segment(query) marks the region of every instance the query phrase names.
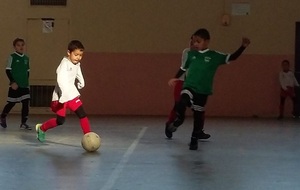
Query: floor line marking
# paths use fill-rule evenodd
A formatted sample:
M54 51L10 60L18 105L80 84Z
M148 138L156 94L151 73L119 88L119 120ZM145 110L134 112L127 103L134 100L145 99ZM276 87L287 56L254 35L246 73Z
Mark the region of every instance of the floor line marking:
M115 169L114 169L112 173L108 179L105 184L101 189L102 190L110 190L114 185L116 181L121 173L123 169L127 163L130 157L134 151L138 144L140 140L143 136L145 133L147 129L147 127L143 127L142 129L135 140L133 142L124 154L122 158Z

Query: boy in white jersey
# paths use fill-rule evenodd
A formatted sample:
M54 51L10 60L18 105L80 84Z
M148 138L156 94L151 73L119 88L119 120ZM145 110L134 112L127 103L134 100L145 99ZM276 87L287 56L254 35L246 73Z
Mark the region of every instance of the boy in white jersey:
M236 59L240 56L246 47L250 44L250 40L247 38L243 38L241 47L237 51L232 54L225 54L208 49L208 45L210 40L210 34L206 29L202 28L193 33L192 40L193 46L198 50L193 50L189 52L185 67L179 70L175 78L169 80L169 85L173 86L178 79L184 72L188 70L181 94L180 102L175 107L177 117L174 122L166 126L165 130L165 134L168 138L172 138L172 133L176 131L179 126L184 122L186 107L191 107L193 111L194 123L193 131L191 137L190 150L198 150L198 139L206 139L211 138L209 134L204 133L203 129L205 116L204 108L207 101L208 96L212 94L213 79L218 67L223 64Z
M67 56L63 58L61 62L56 71L57 75L57 84L54 90L53 94L51 107L52 111L56 113L56 118L50 119L42 124L37 124L36 127L37 135L37 139L41 142L45 142L45 132L49 129L53 128L64 123L66 114L66 109L70 109L72 111L77 115L80 120L81 127L84 134L90 132L90 126L89 121L83 108L81 100L79 98L80 94L78 90L84 87L85 85L84 79L82 74L80 65L80 61L83 55L84 47L80 41L76 40L72 40L68 45ZM75 85L75 81L77 81L76 86Z
M281 64L282 68L282 70L279 74L279 80L281 88L280 99L279 114L278 119L282 119L284 116L284 110L285 100L288 96L289 97L292 99L294 109L292 114L293 114L295 118L297 115L295 112L296 101L295 88L293 87L298 86L299 86L299 84L296 79L293 72L290 69L290 64L288 60L283 60Z
M166 123L166 126L173 122L176 118L176 114L175 107L177 103L178 103L180 99L180 95L183 85L184 80L185 78L185 74L182 74L178 79L174 85L173 87L174 89L173 93L174 99L174 105L171 111L168 116L168 119ZM189 48L185 48L182 53L181 60L181 64L180 68L184 68L185 66L186 61L188 57L188 53L193 47L191 43L192 41L191 39L189 43Z

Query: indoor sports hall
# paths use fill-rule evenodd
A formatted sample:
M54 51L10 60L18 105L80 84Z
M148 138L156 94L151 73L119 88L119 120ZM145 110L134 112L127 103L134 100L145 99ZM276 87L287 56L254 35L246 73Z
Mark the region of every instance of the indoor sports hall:
M286 98L283 117L278 118L280 111L281 86L279 76L282 60L289 60L290 70L298 81L300 76L300 37L299 2L295 0L286 1L230 0L191 0L187 1L171 0L133 0L117 1L100 0L90 1L68 0L17 0L2 2L0 7L1 19L0 84L0 113L7 103L8 91L12 81L7 77L8 57L15 51L12 43L15 38L25 39L25 54L29 57L30 69L29 75L30 105L27 123L33 130L20 129L22 104L16 104L6 117L7 128L0 127L0 189L19 190L204 190L294 190L299 188L300 132L300 87L294 86L294 103L290 98ZM173 138L166 138L165 126L170 112L174 107L173 87L168 85L168 81L174 77L181 66L183 50L189 47L195 31L200 28L206 28L210 32L209 49L228 54L232 53L243 44L242 38L249 38L251 42L238 59L218 68L213 81L213 94L208 97L205 107L205 118L204 131L212 136L208 139L198 139L198 150L189 150L194 121L191 109L187 108L185 121L173 134ZM37 140L36 125L56 116L51 110L50 106L54 89L57 83L57 68L63 57L68 56L68 43L74 39L82 41L84 48L83 55L80 64L85 83L84 87L78 90L92 131L101 137L101 147L95 152L86 152L81 145L83 133L79 119L73 111L68 111L63 124L47 131L45 143Z

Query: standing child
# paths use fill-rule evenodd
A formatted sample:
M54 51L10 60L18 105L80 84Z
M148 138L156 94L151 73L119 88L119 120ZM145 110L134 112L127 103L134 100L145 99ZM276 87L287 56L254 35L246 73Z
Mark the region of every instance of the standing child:
M78 90L83 88L85 84L80 65L80 60L82 59L84 48L83 44L77 40L72 40L68 45L67 56L63 58L61 62L56 71L57 75L57 84L55 88L53 93L51 107L52 111L56 113L56 118L50 119L42 124L37 124L36 127L37 135L37 139L41 142L45 142L45 132L50 129L63 124L65 121L66 113L66 109L70 109L72 111L77 115L80 120L81 127L84 134L90 132L90 126L89 121L83 108L81 100L79 98L80 94ZM77 82L77 87L75 86L75 82Z
M9 113L16 103L22 103L21 120L20 129L24 129L31 130L31 127L26 124L28 119L29 109L30 94L29 85L29 73L30 69L29 62L29 58L24 53L25 41L17 37L13 42L13 46L16 51L9 56L6 68L6 73L8 78L10 82L10 86L8 92L7 103L3 109L1 116L1 125L3 128L7 128L6 118Z
M292 99L293 103L293 111L292 113L295 118L297 115L295 112L296 103L295 86L299 86L299 84L296 79L293 73L290 69L290 64L288 60L283 60L281 64L282 68L282 70L279 74L279 79L281 88L280 99L279 114L278 119L282 119L284 116L284 110L285 100L288 96L289 97Z
M182 74L175 83L173 88L174 88L173 92L174 100L174 105L170 113L169 114L168 119L166 123L166 126L173 122L175 120L176 116L175 107L178 102L179 102L180 98L180 93L182 89L183 83L186 75ZM185 66L186 61L188 56L188 52L193 48L191 42L192 42L190 39L189 48L185 48L182 53L181 61L181 65L180 67L182 70Z
M225 54L208 49L208 45L210 41L210 35L207 30L202 28L195 32L192 37L192 44L197 49L189 52L185 67L179 70L175 78L169 80L169 85L173 86L180 76L188 69L181 94L180 100L175 109L177 114L175 121L168 125L165 130L165 134L168 138L172 138L172 133L176 131L179 126L184 122L186 107L191 107L193 111L194 123L193 131L191 137L190 150L198 150L198 139L206 139L211 138L209 134L204 133L203 129L205 116L205 109L204 109L208 96L212 94L213 79L218 67L221 65L237 59L242 53L246 47L250 44L250 40L247 38L242 38L242 46L237 51L232 54Z

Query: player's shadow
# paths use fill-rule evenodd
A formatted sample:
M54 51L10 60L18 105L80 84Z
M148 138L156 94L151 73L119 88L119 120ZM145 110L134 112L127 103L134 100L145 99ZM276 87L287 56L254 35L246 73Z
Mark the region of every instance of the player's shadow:
M19 136L21 140L22 140L24 141L28 143L25 143L26 145L39 147L40 146L45 146L49 145L46 143L42 143L37 140L36 135L35 133L21 133Z
M43 143L39 142L36 137L35 135L28 133L24 133L20 135L20 139L27 142L26 145L36 147L41 147L55 145L68 147L72 147L77 149L82 150L82 155L96 156L101 154L100 153L98 149L98 151L90 152L85 151L81 146L82 145L77 145L60 142L50 141L52 140L47 140Z
M57 142L49 140L45 140L47 141L44 143L59 145L71 147L80 148L82 147L79 145L69 144L61 142Z
M24 133L20 134L20 139L24 141L28 142L27 145L32 146L38 146L36 147L43 146L48 146L52 144L54 144L64 146L79 148L81 148L81 146L79 145L69 144L61 142L57 142L49 140L47 140L43 143L39 142L37 139L35 134L27 133Z

